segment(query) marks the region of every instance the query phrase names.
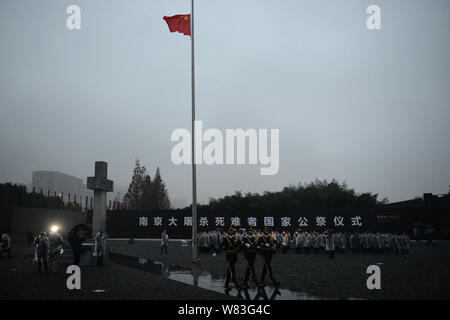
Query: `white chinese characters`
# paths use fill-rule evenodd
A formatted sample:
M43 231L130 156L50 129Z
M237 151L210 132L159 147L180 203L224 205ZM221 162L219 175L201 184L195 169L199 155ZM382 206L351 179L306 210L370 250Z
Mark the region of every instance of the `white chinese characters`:
M139 226L147 227L148 225L148 217L139 217L139 221L138 219Z

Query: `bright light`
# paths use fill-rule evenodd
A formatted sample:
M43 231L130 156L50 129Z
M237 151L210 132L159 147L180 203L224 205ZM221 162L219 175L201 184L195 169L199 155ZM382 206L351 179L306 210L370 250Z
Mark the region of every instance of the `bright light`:
M54 224L51 228L51 232L57 232L59 228L59 227L55 225Z

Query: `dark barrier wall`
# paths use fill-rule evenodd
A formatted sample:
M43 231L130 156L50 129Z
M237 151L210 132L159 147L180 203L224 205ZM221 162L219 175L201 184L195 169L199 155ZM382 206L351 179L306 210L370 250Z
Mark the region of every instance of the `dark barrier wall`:
M73 211L61 209L29 208L30 207L12 207L12 236L14 241L23 241L27 239L28 231L35 235L44 231L48 233L52 225L57 225L64 240L67 240L67 236L69 232L74 226L85 222L86 215L78 211Z
M250 225L258 229L262 229L266 226L280 231L284 230L292 232L299 229L306 231L316 231L320 232L330 228L336 231L361 232L369 230L375 230L377 226L376 214L369 209L311 209L304 212L263 213L249 212L236 213L229 215L200 210L198 212L198 231L222 229L232 226L237 229L246 228ZM150 211L126 210L113 210L107 212L106 229L109 236L115 238L158 238L165 229L171 238L190 238L192 225L191 210L172 210Z

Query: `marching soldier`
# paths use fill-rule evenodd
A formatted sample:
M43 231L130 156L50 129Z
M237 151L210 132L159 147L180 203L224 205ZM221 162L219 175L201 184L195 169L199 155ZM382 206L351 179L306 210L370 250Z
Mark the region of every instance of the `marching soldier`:
M272 258L275 250L278 244L274 236L269 234L269 230L266 227L262 236L259 240L259 245L264 264L261 277L260 286L263 287L265 286L264 281L266 274L268 273L271 280L276 287L279 286L280 283L275 280L273 274L271 263Z
M226 253L227 273L226 277L225 286L226 290L232 290L229 286L230 279L234 283L235 287L239 290L239 286L238 286L236 278L235 265L237 261L237 256L239 249L240 244L240 240L233 234L233 230L230 226L227 230L227 234L222 241L221 247L223 247Z
M242 245L244 254L247 264L243 288L248 288L248 280L251 274L253 282L258 286L258 282L256 278L256 272L255 274L254 264L256 259L256 255L258 243L258 239L253 233L252 227L250 227L246 230L246 234L242 237L241 244Z

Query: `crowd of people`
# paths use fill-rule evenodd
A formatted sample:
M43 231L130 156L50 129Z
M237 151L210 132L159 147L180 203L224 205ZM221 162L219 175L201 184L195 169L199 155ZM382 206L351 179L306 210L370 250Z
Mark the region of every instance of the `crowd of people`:
M57 272L57 263L60 256L63 252L63 238L57 230L52 230L47 237L47 232L43 232L36 236L34 240L35 250L35 256L33 261L38 264L38 272L41 273L43 263L46 273L53 273Z
M64 253L63 246L63 238L56 228L48 234L46 232L42 232L34 238L35 255L33 260L38 266L38 272L41 273L43 264L46 273L56 273L58 270L57 264L60 256ZM86 251L82 244L86 240L82 235L82 233L77 232L70 234L68 240L72 248L73 256L73 265L79 265L80 263L81 256L85 250ZM96 234L94 241L94 247L92 253L92 255L96 257L97 266L102 266L104 257L106 252L106 245L107 233L101 231Z
M351 251L357 253L408 253L411 246L411 242L408 234L383 233L379 232L375 233L371 232L353 233L324 231L326 232L304 231L299 230L293 233L282 231L270 231L279 244L276 249L286 254L289 249L295 249L295 253L320 253L333 250L340 252ZM198 234L198 247L200 252L216 254L221 251L220 244L225 236L225 232L214 230L202 232ZM241 239L245 236L246 232L244 229L234 231L235 236ZM264 233L257 231L254 236L259 237ZM328 239L328 250L327 247L327 238L331 235L332 241Z
M285 255L291 248L295 248L295 253L317 253L326 252L330 258L335 258L335 251L344 252L349 250L355 253L409 253L411 243L407 234L400 235L389 233L376 233L368 232L360 233L334 232L330 229L323 232L303 232L299 230L293 233L282 231L269 231L268 227L261 231L256 231L251 228L235 230L231 227L224 232L218 230L204 231L198 234L197 244L200 252L215 256L223 250L226 255L227 272L225 284L226 290L230 290L229 284L231 280L238 289L248 288L248 281L251 277L257 287L265 287L264 280L267 274L276 288L279 284L274 277L271 266L272 256L280 250ZM246 262L246 269L243 286L239 286L237 282L235 266L240 251L243 251ZM261 278L256 277L254 265L258 253L262 256L263 264Z
M340 232L338 233L332 233L332 241L329 245L330 248L334 248L335 251L345 252L347 250L357 253L361 252L366 253L408 253L410 249L411 243L410 238L405 234L400 235L389 233L374 233L370 232L358 233L352 233ZM327 241L326 239L330 232L319 233L317 232L298 232L297 230L291 238L297 253L299 253L303 251L308 253L312 251L317 253L330 250L330 249L326 249Z

